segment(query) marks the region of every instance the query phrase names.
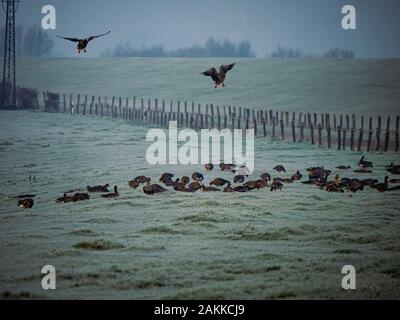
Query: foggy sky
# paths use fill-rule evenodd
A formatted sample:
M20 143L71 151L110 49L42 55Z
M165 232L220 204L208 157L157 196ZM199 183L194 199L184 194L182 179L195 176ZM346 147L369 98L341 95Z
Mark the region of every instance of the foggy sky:
M261 58L272 51L279 45L300 49L304 52L319 54L332 47L337 46L355 50L357 57L400 57L400 43L398 35L400 28L400 1L395 0L219 0L44 0L21 0L16 22L28 26L34 23L40 23L42 18L41 9L43 5L50 4L55 5L57 12L57 30L48 32L56 43L54 51L57 55L76 56L74 43L55 38L55 35L80 37L84 37L113 30L110 36L95 40L89 45L88 57L98 56L105 48L114 46L120 43L130 42L133 47L161 45L168 49L203 44L208 37L213 36L218 39L230 39L234 41L249 40L256 54ZM355 5L357 12L357 30L342 30L341 25L341 7L346 4ZM4 24L4 14L1 14L1 24Z

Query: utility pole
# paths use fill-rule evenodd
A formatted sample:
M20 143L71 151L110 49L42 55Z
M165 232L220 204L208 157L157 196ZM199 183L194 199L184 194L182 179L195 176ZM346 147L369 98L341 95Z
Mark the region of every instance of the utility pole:
M19 4L19 0L1 0L3 8L5 12L6 17L5 34L4 44L3 71L1 103L0 107L7 109L16 109L16 72L15 29L15 14L17 10Z

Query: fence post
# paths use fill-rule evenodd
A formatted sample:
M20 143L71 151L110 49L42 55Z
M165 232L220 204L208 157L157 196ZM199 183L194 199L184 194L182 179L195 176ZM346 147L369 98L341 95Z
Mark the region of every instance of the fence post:
M310 127L311 143L313 145L315 144L314 133L314 124L312 123L311 122Z
M341 127L338 127L337 130L337 138L338 146L338 150L341 150Z
M384 151L387 152L389 148L390 129L390 116L388 116L387 121L387 125L386 129L385 140Z
M379 151L380 149L381 130L381 118L379 115L378 120L378 126L376 132L376 151Z
M395 151L398 152L399 150L399 125L400 119L398 118L400 118L398 115L396 118L396 124L395 141Z
M295 121L293 118L292 123L292 136L293 142L296 142L296 138L295 125Z
M373 132L372 122L373 120L371 116L369 119L369 129L368 138L367 151L369 152L371 149L372 138Z
M361 151L363 139L364 129L364 116L361 116L361 126L359 132L359 138L358 142L357 151Z

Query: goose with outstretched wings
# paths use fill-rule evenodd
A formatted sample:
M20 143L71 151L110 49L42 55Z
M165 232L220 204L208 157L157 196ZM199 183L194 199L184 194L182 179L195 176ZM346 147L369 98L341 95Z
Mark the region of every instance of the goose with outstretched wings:
M57 36L59 38L67 40L74 42L77 42L77 48L79 54L83 49L83 52L86 52L86 48L89 42L94 39L100 37L107 35L112 32L110 31L106 32L106 33L94 36L92 36L82 39L77 38L73 38Z
M232 70L235 65L235 63L227 65L221 65L218 73L214 67L213 67L204 72L200 73L206 76L210 76L214 82L216 88L220 85L225 86L224 82L226 78L226 75L228 71Z

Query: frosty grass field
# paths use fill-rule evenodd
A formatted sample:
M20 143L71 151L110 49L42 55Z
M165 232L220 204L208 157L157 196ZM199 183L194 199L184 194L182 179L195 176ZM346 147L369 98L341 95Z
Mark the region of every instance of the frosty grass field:
M347 299L400 297L400 229L399 208L400 192L380 193L369 188L356 194L333 194L299 183L287 184L281 192L271 192L266 189L243 194L203 193L188 194L171 191L150 197L137 190L129 190L127 181L138 175L147 175L157 181L162 172L173 172L180 176L203 170L202 166L149 166L145 159L147 128L116 120L25 111L0 111L0 242L0 298L48 298L221 299L320 298ZM280 60L239 60L224 89L214 91L210 80L197 74L205 68L227 61L215 59L49 59L51 60L19 60L19 80L22 85L62 92L128 97L132 96L265 108L280 110L392 115L397 115L400 95L400 62L396 60L365 60L343 61L311 60L284 61ZM355 167L362 153L324 149L306 144L284 143L261 138L256 140L254 177L282 163L289 173L272 175L289 177L298 169L304 174L307 167L323 165L337 173L336 166L345 164ZM54 200L68 190L104 183L119 186L121 197L112 201L93 195L90 201L58 205ZM374 177L382 181L386 173L383 166L400 160L399 154L370 153L365 156L374 163L373 173L366 176L348 171L338 172L343 177ZM341 267L347 264L355 265L357 273L357 290L345 291L341 288ZM57 290L45 292L41 287L41 267L52 264L57 270ZM22 193L36 193L35 206L29 211L19 209L10 197ZM216 171L205 174L207 182L216 177L232 178L232 174Z

